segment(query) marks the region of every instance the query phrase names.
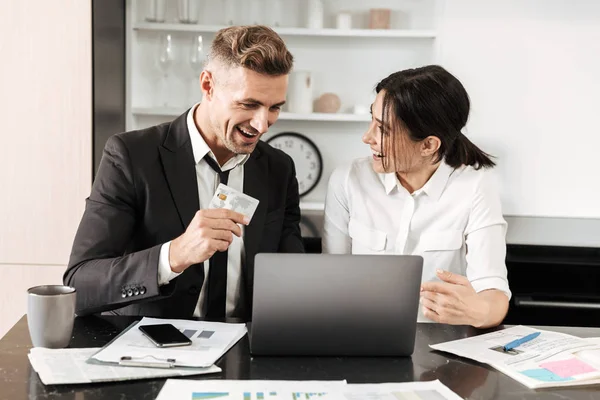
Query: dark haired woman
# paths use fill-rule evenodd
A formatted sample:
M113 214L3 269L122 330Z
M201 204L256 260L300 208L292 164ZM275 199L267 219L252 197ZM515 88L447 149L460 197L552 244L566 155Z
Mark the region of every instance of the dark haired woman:
M505 263L506 245L505 241L506 227L496 183L489 170L495 165L488 155L471 142L462 132L468 120L470 105L468 94L459 80L440 66L427 66L393 73L376 86L377 97L371 107L372 121L362 140L372 148L372 157L355 160L351 165L336 169L331 175L326 199L323 250L328 253L421 255L424 259L419 320L487 327L499 325L506 315L510 296Z

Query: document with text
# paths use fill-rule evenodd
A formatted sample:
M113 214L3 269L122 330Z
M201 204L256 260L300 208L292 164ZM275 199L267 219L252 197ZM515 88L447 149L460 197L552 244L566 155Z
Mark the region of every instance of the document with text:
M396 383L366 384L348 384L344 381L253 381L217 380L197 381L168 379L156 400L184 399L193 400L209 399L232 400L298 400L302 399L337 400L453 400L458 400L461 398L439 381Z
M147 362L155 364L162 362L183 367L208 367L214 364L221 357L247 333L246 324L238 324L183 320L149 318L145 317L92 357L97 361L111 363L119 363L124 356L133 362ZM191 340L192 344L188 346L162 348L155 346L139 329L139 325L172 324Z
M329 400L460 400L461 398L438 380L433 381L421 382L391 383L369 384L349 384L344 387L340 393L332 394Z
M85 362L100 348L73 348L61 349L31 348L28 357L33 368L38 374L42 382L46 385L77 384L99 382L104 382L159 378L175 377L222 372L219 367L213 366L206 368L172 368L168 369L154 368L129 367L92 364Z
M596 339L582 338L562 333L536 329L524 326L516 326L502 330L468 338L433 345L429 346L434 349L446 352L487 364L530 388L540 388L585 385L600 383L600 341ZM517 341L535 332L539 332L538 336L507 351L504 347L506 344Z
M345 381L283 381L243 380L191 380L169 379L162 388L156 400L186 399L191 400L210 399L231 400L246 400L287 399L291 400L302 399L309 399L315 397L323 398L328 393L340 391L346 383Z

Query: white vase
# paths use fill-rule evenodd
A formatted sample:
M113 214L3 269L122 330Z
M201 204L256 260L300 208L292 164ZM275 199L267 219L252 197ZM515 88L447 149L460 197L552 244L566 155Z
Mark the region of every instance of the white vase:
M352 28L352 16L350 13L346 12L342 12L337 15L336 22L336 28L339 29L344 30L348 30Z
M149 9L145 19L149 22L165 22L166 12L166 0L150 0L148 4Z
M180 23L189 24L194 24L198 23L200 12L202 5L201 0L178 0L178 18Z
M290 74L289 79L287 99L287 108L288 112L305 114L313 112L313 85L311 71L295 71Z
M323 0L308 0L307 9L307 28L312 29L322 29L323 27L324 13L324 9Z

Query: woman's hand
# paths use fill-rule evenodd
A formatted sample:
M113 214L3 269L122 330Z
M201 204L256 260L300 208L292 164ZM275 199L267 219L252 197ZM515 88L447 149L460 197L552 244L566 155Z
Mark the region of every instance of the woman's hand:
M478 328L498 325L505 316L508 306L508 297L498 290L485 291L478 294L465 276L454 274L448 271L437 270L437 275L443 282L424 282L421 287L421 300L424 316L436 322L457 325L471 325ZM487 292L495 292L492 296L483 293ZM492 304L498 300L500 304Z

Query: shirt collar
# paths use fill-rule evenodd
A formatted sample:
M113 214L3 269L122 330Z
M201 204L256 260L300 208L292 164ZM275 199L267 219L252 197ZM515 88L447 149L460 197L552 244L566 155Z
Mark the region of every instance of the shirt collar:
M437 201L440 197L446 186L450 175L454 172L454 168L450 167L443 159L438 168L431 177L426 183L421 190L427 194L428 196Z
M422 188L414 192L414 196L421 193L425 193L434 200L438 200L447 184L448 180L454 169L447 164L443 159L438 168ZM385 190L388 195L397 187L401 185L397 178L395 173L387 173L385 174L378 174L384 186Z
M386 193L387 194L389 195L392 191L399 183L398 181L395 173L379 173L380 180L383 182Z
M195 164L198 164L208 153L216 162L216 158L210 148L205 141L199 131L194 121L194 112L200 103L196 103L189 111L187 117L187 125L190 137ZM250 154L238 154L229 160L221 167L223 171L233 169L239 165L243 165L249 158Z

